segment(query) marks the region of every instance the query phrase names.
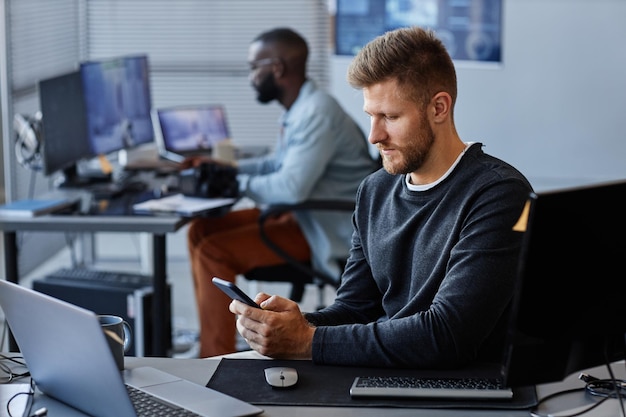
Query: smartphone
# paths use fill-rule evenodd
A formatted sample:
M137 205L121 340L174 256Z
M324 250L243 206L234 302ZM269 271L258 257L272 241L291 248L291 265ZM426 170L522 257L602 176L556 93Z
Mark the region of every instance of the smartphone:
M240 301L252 307L262 308L257 304L242 290L233 283L216 277L212 277L212 282L225 293L232 298Z

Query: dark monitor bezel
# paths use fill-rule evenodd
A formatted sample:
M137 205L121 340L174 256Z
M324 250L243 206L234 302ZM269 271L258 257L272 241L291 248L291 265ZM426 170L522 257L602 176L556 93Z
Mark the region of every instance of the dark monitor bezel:
M527 216L519 267L519 277L512 308L506 369L508 386L518 386L561 381L574 372L625 358L626 316L623 309L626 292L626 276L624 264L626 257L626 181L609 182L531 194L527 206Z

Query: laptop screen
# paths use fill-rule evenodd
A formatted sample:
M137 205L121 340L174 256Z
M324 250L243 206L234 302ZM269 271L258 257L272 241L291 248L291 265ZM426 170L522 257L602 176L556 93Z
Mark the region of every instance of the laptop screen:
M230 132L228 127L224 106L216 104L175 107L157 109L153 116L159 151L161 155L169 159L176 159L180 160L185 156L200 154L210 152L214 145L219 142L230 138Z

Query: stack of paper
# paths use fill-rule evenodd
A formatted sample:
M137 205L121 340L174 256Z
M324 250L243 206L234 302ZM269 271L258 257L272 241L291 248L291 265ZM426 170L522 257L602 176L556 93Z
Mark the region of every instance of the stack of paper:
M158 213L173 213L185 216L193 216L218 208L230 206L234 204L236 200L235 198L201 198L184 196L182 193L170 196L156 199L152 199L144 202L133 205L133 209L135 213L143 213L147 214Z

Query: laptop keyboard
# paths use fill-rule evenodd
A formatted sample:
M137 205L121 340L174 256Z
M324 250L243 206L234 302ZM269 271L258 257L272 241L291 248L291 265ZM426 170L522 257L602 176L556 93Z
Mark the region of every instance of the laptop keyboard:
M200 417L200 415L171 404L164 402L150 394L128 385L126 385L131 401L136 411L138 417L158 416L175 417Z
M495 379L471 378L458 379L446 378L425 378L390 376L382 377L356 377L349 394L354 397L394 397L417 398L447 398L470 399L511 399L513 394L511 389L503 386L499 380Z

